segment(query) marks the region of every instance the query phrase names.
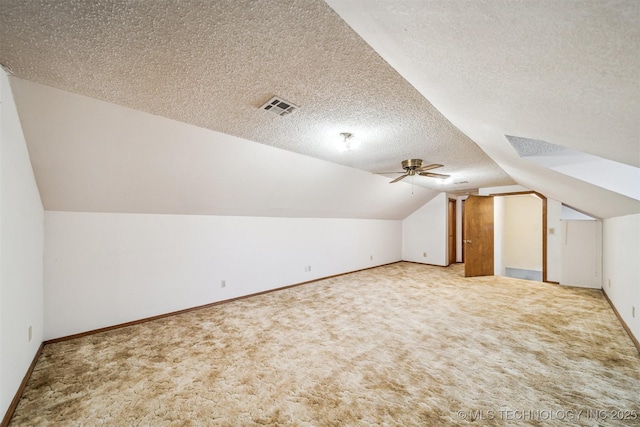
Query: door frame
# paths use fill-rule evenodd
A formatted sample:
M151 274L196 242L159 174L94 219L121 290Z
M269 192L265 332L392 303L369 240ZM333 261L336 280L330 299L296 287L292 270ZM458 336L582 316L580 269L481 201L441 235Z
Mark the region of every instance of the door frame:
M448 198L447 213L447 241L448 261L448 265L450 265L457 262L457 229L456 225L457 217L457 203L456 199Z
M461 204L460 202L461 210L460 216L461 222L460 220L461 226L461 240L460 238L461 243L465 242L465 228L464 224L465 206L466 198L462 199L461 200ZM461 262L464 263L465 261L465 249L464 245L465 244L461 244Z
M465 240L463 240L463 246L474 243L473 247L468 249L465 258L465 264L464 273L465 277L493 276L495 272L494 252L495 244L494 213L494 196L490 195L469 195L466 199L466 205L463 220L463 227L465 230ZM473 209L468 208L473 204ZM474 199L476 203L471 203Z
M489 195L496 197L509 196L515 196L522 195L533 194L540 198L542 202L542 282L550 283L547 279L547 198L542 194L538 192L530 190L530 191L515 192L503 193L494 193Z

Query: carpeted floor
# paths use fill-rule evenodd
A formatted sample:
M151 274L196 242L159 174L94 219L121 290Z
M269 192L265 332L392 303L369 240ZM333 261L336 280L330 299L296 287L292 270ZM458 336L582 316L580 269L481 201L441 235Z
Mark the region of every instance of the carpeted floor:
M599 290L578 289L505 277L464 278L460 264L446 268L406 263L397 263L112 331L46 346L15 412L11 425L207 426L255 426L264 425L303 426L528 425L640 425L640 356Z

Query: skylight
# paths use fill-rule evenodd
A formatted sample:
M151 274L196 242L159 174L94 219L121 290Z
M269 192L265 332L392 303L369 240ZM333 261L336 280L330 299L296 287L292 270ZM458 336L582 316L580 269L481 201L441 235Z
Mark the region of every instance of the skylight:
M606 189L635 199L640 201L640 168L635 167L553 144L543 141L513 136L505 135L520 157L544 167Z

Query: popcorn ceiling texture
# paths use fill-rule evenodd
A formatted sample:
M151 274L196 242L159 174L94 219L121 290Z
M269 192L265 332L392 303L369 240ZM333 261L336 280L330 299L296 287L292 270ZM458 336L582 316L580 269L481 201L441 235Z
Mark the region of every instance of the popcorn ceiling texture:
M0 11L0 63L8 65L17 77L280 148L372 172L400 170L400 161L409 158L421 158L427 163L440 163L446 165L437 172L451 174L470 182L467 188L513 184L513 180L472 141L455 127L372 49L322 0L277 1L126 1L110 0L96 1L72 0L59 2L3 0ZM278 117L260 110L261 105L275 94L301 107L288 117ZM332 144L341 132L351 132L363 142L358 152L339 153ZM420 178L415 184L442 189L435 180ZM459 186L449 185L451 190L464 190Z
M542 140L620 162L640 167L640 122L638 114L640 110L640 3L636 0L484 0L480 1L440 0L425 2L406 0L327 0L337 13L407 80L430 100L442 113L495 159L502 157L491 148L500 142L507 146L503 134Z
M555 154L568 150L564 147L542 141L507 135L505 135L506 138L521 157Z
M629 215L640 212L640 202L624 195L521 159L504 136L511 135L543 141L640 168L640 3L636 0L477 0L434 0L430 1L396 0L325 0L329 5L378 53L456 126L475 142L519 184L599 218Z

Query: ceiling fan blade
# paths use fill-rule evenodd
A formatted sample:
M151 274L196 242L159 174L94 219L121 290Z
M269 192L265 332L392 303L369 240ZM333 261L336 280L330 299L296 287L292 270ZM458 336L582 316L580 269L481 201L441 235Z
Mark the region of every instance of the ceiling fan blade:
M407 177L408 176L410 175L406 174L404 175L403 175L391 181L390 182L390 183L394 183L399 181Z
M417 173L421 176L425 176L435 178L445 179L450 177L450 175L434 173L430 172L419 172Z
M395 174L402 174L406 173L406 171L402 171L398 172L399 171L395 171L391 172L384 172L374 173L378 175Z
M419 168L415 170L419 171L425 171L437 168L444 166L440 164L431 164L429 165L422 166Z

